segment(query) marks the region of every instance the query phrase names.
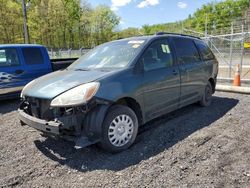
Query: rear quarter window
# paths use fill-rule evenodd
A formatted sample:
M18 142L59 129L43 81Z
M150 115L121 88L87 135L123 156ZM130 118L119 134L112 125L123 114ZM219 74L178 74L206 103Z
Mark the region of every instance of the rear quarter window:
M200 41L195 41L196 44L199 50L203 60L208 61L206 60L211 60L215 59L215 57L210 49L204 42Z
M176 51L178 57L178 61L182 64L194 63L199 62L201 61L199 53L193 41L193 40L186 38L174 38L173 40L175 45Z
M24 58L26 64L30 65L43 64L44 62L44 61L40 48L23 48L22 50Z

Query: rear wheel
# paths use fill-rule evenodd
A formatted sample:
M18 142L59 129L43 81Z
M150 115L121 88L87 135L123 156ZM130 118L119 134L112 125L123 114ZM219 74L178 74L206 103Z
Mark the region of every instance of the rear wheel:
M212 97L213 91L212 86L210 82L208 82L205 89L204 93L201 100L200 101L200 105L204 107L208 106L210 105L212 101Z
M120 152L130 147L133 143L134 142L137 135L138 129L138 120L136 115L133 111L133 110L126 106L118 105L111 107L103 123L103 128L101 144L102 148L109 151L114 153L116 152Z

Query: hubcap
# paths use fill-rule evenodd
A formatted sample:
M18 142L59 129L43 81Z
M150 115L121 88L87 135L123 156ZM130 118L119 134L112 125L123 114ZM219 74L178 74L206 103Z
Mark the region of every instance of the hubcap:
M127 115L118 115L111 123L109 127L108 134L108 136L109 140L112 145L120 147L123 146L129 142L132 137L134 129L134 124L131 118Z

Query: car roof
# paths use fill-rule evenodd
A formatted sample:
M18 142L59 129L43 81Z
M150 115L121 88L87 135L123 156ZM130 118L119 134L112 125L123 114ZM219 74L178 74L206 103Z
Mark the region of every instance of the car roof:
M0 44L0 48L13 47L44 47L44 46L36 44Z
M148 40L160 38L167 37L172 37L187 38L195 40L202 40L201 38L194 36L182 34L174 33L169 33L159 32L161 33L157 33L154 35L146 35L136 36L128 38L120 39L121 41L124 40Z

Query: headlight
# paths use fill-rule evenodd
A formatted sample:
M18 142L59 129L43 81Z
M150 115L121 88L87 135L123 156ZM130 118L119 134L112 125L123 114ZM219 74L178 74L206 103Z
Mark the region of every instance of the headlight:
M79 105L83 104L90 100L96 93L98 89L100 84L97 82L92 82L90 83L84 84L76 87L70 90L69 90L62 94L58 96L54 99L52 100L51 105L53 107L63 107Z
M31 84L36 80L33 80L31 81L23 87L22 92L21 90L20 98L21 98L25 97L23 95L23 91Z

